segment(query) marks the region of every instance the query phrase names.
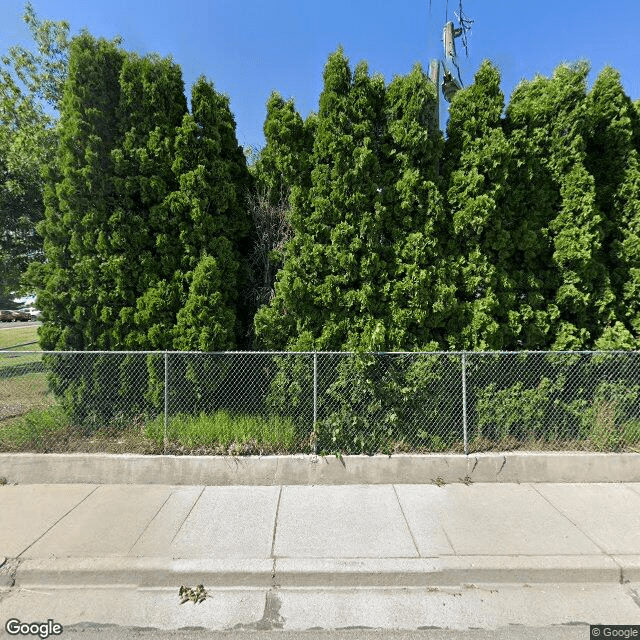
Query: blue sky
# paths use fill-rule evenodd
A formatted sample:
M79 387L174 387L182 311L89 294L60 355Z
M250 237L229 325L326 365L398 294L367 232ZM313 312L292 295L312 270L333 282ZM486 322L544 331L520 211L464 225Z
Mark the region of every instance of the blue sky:
M237 124L238 141L244 146L260 147L264 141L262 130L267 98L272 90L277 90L286 98L293 98L303 117L317 108L324 65L329 54L341 44L353 65L364 58L369 64L370 72L381 72L389 82L395 74L406 74L417 61L427 70L430 58L442 56L441 35L447 0L428 0L407 0L397 3L379 0L181 0L111 0L102 3L91 0L31 0L40 19L67 19L74 34L84 27L96 36L123 36L125 48L143 53L156 52L171 57L182 66L187 94L193 81L202 73L214 82L217 89L229 95ZM640 0L463 0L464 13L475 20L469 40L469 59L465 58L458 40L464 83L469 83L481 61L488 57L500 68L507 97L520 80L532 78L537 72L548 76L560 62L588 59L592 66L591 80L607 63L620 70L625 91L635 100L640 98ZM3 0L0 9L0 51L5 51L12 43L28 43L28 32L21 20L24 4L23 0ZM448 15L452 19L460 0L449 0Z

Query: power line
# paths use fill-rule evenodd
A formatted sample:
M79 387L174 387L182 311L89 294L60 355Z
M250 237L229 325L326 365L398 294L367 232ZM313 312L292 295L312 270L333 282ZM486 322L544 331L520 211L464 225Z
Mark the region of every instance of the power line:
M462 0L459 0L459 6L458 13L454 13L460 25L462 43L465 49L465 52L468 58L469 57L468 50L468 35L471 31L471 27L474 21L466 16L463 11L462 4Z

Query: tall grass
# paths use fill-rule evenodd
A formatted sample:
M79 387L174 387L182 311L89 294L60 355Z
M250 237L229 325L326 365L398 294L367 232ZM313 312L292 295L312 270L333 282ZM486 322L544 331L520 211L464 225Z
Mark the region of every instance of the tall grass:
M49 408L39 409L34 409L4 425L0 429L0 450L6 451L26 449L40 451L48 451L59 447L68 431L68 418L60 406L54 406Z
M180 414L171 417L168 422L167 432L168 440L189 448L216 446L227 447L232 444L244 444L250 442L279 447L293 451L296 437L293 421L287 418L274 417L264 418L260 416L244 415L234 415L224 410L211 414L201 414L196 416ZM162 415L146 424L145 435L159 444L164 439L164 420Z

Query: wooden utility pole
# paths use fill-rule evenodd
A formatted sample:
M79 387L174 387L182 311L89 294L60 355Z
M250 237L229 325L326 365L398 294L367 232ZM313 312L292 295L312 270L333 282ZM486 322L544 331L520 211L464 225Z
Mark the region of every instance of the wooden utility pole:
M440 61L436 59L431 59L429 66L429 78L434 85L436 90L436 95L434 119L436 129L438 129L440 125Z
M455 38L462 34L462 28L454 29L453 23L450 21L445 24L443 31L443 39L445 58L443 63L444 67L444 74L442 88L445 98L449 103L457 91L462 88L462 83L458 66L455 45Z

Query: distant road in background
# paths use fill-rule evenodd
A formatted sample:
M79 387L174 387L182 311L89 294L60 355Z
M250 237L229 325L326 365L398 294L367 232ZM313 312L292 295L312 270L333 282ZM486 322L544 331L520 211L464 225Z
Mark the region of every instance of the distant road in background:
M0 330L14 329L16 328L25 327L40 326L41 322L37 321L23 321L11 322L0 322Z

